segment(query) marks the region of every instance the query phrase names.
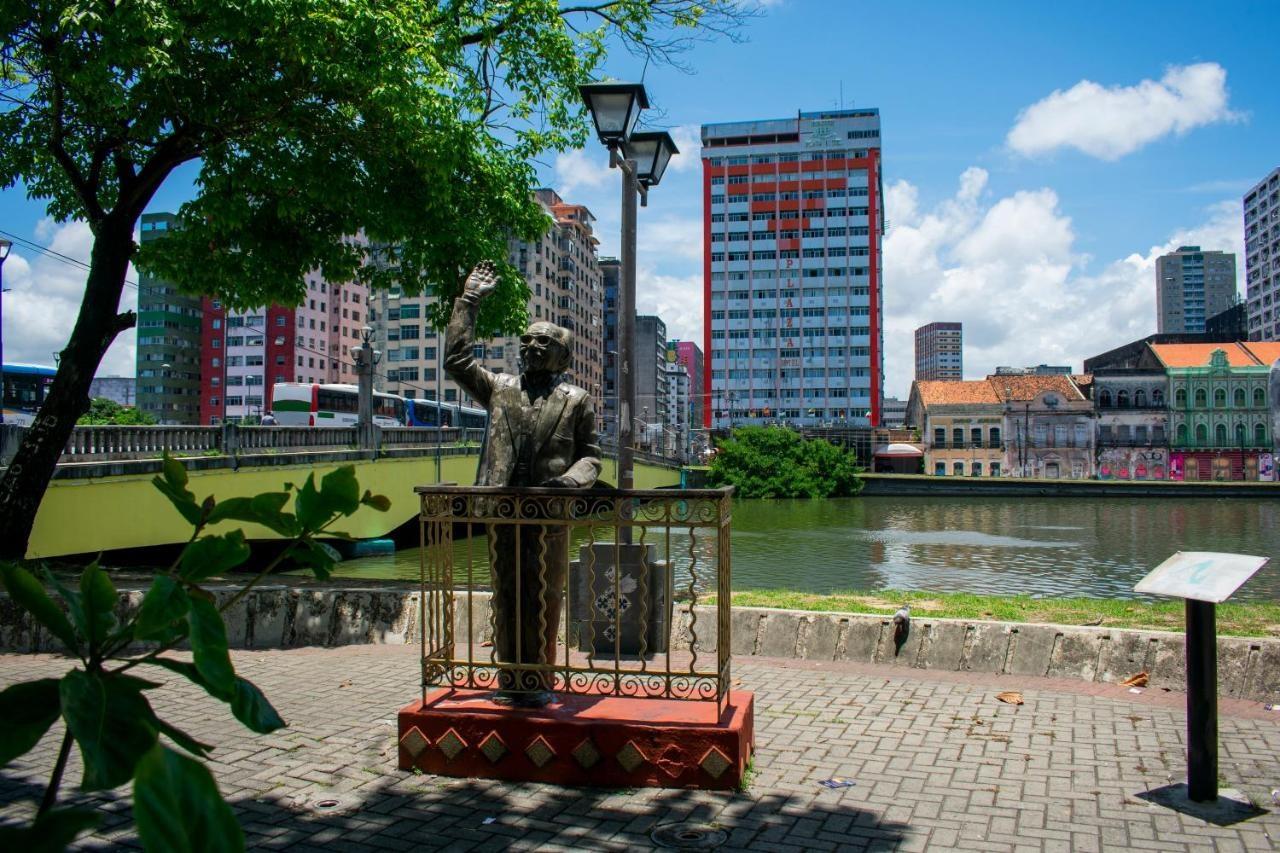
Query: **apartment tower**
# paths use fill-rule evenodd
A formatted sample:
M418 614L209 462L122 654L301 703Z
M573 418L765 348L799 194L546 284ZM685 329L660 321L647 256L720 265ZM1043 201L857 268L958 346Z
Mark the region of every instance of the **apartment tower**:
M1206 320L1229 308L1236 299L1236 260L1234 254L1220 251L1202 251L1201 246L1181 246L1176 251L1159 257L1156 262L1158 333L1202 333L1206 331Z
M963 337L962 324L958 322L934 322L915 329L915 380L959 381L963 379Z
M136 359L137 392L136 400L139 410L155 417L160 424L193 425L199 423L201 372L201 298L181 291L173 284L142 272L139 284ZM165 237L176 225L176 217L169 212L142 215L140 239L143 244Z
M1246 264L1246 289L1248 338L1253 341L1280 340L1280 166L1247 192L1243 199Z
M701 420L709 428L780 421L797 426L830 423L878 424L883 380L881 241L883 232L880 121L876 108L797 113L793 118L709 124L701 128L704 206L704 386L708 389Z

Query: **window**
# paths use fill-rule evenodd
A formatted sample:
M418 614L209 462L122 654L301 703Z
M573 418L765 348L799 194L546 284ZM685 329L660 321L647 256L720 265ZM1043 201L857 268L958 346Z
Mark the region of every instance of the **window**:
M999 427L992 427L989 431L989 442L991 447L999 448L1001 444L1001 431ZM992 476L998 476L998 463L992 463Z
M971 443L975 446L981 446L982 442L982 429L979 427L973 427L970 431L970 437Z
M1196 443L1199 445L1203 445L1207 444L1208 438L1208 430L1206 424L1198 424L1195 429Z
M977 477L982 476L982 472L983 466L982 462L974 461L971 466L970 476Z
M1265 393L1263 388L1259 387L1254 389L1253 394L1253 406L1256 408L1260 408L1265 407Z
M1179 408L1185 408L1187 404L1187 397L1186 390L1182 388L1178 388L1175 392L1175 406Z
M1207 394L1205 389L1201 388L1194 391L1195 407L1199 408L1203 408L1207 407Z
M998 462L990 462L990 477L997 477L1001 476L1001 464Z
M935 462L934 471L934 476L945 476L946 473L945 462L939 461Z
M217 330L222 328L222 320L217 318L216 318L211 321L211 329Z
M1181 445L1186 445L1188 440L1188 430L1187 426L1184 422L1183 424L1178 424L1176 428L1176 444Z
M1146 392L1140 388L1139 390L1135 391L1134 398L1134 406L1141 408L1146 406Z
M1245 426L1242 422L1235 425L1235 441L1237 445L1241 447L1245 446L1247 437L1247 431Z
M1256 423L1254 429L1254 442L1256 446L1263 447L1267 446L1266 433L1266 426L1262 423Z
M934 446L941 448L946 446L946 432L944 428L939 427L934 429Z
M957 476L963 476L964 472L964 463L961 461L954 461L952 468L952 473Z
M1243 388L1237 388L1234 392L1234 398L1233 403L1236 408L1244 408L1246 405L1246 394Z
M964 443L964 432L963 428L957 427L952 429L952 438L954 446L959 447L963 447Z
M1129 404L1129 396L1127 390L1120 390L1117 395L1117 406L1121 408L1127 408Z
M1228 432L1225 424L1220 423L1215 426L1215 444L1219 447L1223 447L1227 445L1227 440Z
M1227 395L1225 389L1219 388L1214 390L1214 408L1226 408Z

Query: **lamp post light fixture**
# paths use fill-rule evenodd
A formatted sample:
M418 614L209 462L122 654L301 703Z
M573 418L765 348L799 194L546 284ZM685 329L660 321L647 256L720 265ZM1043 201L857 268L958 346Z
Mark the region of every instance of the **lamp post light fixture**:
M597 137L610 151L610 166L622 172L622 217L618 303L618 356L615 380L618 384L617 440L619 479L618 486L623 489L634 489L633 445L635 397L634 343L635 339L636 233L637 197L647 203L648 188L658 185L672 156L678 152L669 134L661 131L634 132L640 113L650 105L642 83L603 82L581 85L579 91L591 115ZM630 527L620 530L622 540L629 543Z
M4 383L3 366L3 295L4 291L2 271L4 263L12 249L12 241L0 238L0 425L4 424L3 405L3 399L5 387Z

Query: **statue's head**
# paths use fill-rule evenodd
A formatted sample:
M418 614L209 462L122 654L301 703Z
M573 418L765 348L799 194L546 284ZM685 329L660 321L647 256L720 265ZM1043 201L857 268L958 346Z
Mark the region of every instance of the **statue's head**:
M557 374L562 372L568 368L571 360L572 333L568 330L551 323L541 321L532 324L520 339L520 356L523 370L527 372Z

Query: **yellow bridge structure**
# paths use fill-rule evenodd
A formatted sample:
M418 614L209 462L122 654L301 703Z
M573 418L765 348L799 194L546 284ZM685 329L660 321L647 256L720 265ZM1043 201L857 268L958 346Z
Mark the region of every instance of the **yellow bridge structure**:
M363 507L346 521L342 531L358 539L381 539L417 516L419 506L414 487L442 483L474 483L479 455L478 436L459 435L457 430L414 429L384 430L379 451L353 450L346 430L279 427L224 429L217 427L79 427L41 503L26 555L30 560L183 543L191 536L191 527L150 482L160 468L160 452L167 451L181 459L188 468L189 488L200 501L208 494L219 500L281 490L286 482L300 484L313 472L318 479L342 465L354 465L361 488L389 497L392 507L385 513ZM680 466L655 458L636 461L635 488L650 489L679 486ZM246 537L260 541L280 538L267 528L241 522L225 523L243 527ZM606 458L602 478L617 483L615 460ZM12 449L18 445L11 426L1 428L11 432L4 444Z

